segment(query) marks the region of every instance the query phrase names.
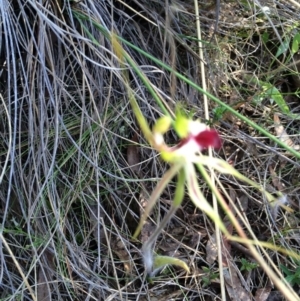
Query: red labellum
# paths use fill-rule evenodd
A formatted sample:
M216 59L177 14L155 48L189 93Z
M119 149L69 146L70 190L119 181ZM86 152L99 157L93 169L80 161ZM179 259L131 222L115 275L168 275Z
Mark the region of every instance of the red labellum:
M197 135L193 137L201 149L205 149L209 147L216 148L220 148L222 144L221 141L221 139L217 131L209 129L207 130L202 131Z

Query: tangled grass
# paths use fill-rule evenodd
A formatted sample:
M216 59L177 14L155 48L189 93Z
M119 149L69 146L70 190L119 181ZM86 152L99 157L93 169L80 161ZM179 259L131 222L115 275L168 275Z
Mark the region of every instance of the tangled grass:
M145 283L139 244L131 239L138 222L143 203L166 168L141 135L130 106L120 66L105 32L113 32L180 72L197 84L201 84L193 7L183 2L166 3L159 1L68 1L2 0L0 4L1 21L0 58L1 111L0 126L1 139L0 200L0 300L210 300L218 298L220 289L217 279L218 268L206 260L207 244L214 232L212 223L187 200L156 244L158 252L177 256L187 261L192 268L192 275L186 275L180 270L166 268L153 283ZM250 27L230 29L235 34L229 35L226 29L228 20L221 20L215 44L207 44L205 51L208 78L211 92L262 126L274 132L272 115L265 111L278 113L278 108L265 100L254 102L253 94L261 96L259 85L244 75L250 72L275 86L283 78L282 91L289 95L288 105L294 115L299 111L297 88L285 82L292 76L297 76L296 59L287 52L276 58L275 53L287 37L292 37L299 28L299 8L270 1L276 13L264 21L259 35ZM285 154L270 141L229 114L217 115L216 125L224 139L224 146L219 155L234 164L237 169L271 191L283 185L282 191L289 195L291 209L299 210L299 164L295 158ZM288 250L299 251L299 216L295 213L284 212L278 217L252 189L227 176L219 178L238 205L259 239L267 241L271 237L272 242ZM179 102L197 117L203 117L202 96L172 74L162 69L142 54L124 44L126 51L139 67L171 113ZM130 83L140 107L150 124L161 114L160 109L138 75L129 68ZM263 271L256 267L245 276L246 280L243 284L250 297L260 288L270 286ZM170 184L147 227L150 232L169 206L175 189ZM298 263L276 251L269 251L270 255L276 266L282 265L293 271ZM298 123L287 113L282 118L286 129L297 146ZM241 245L235 245L236 269L241 268L240 259L246 256L251 261ZM203 13L201 20L207 27L208 38L215 22ZM256 16L254 3L250 2L246 8ZM167 138L170 143L176 143L175 135L171 132ZM208 199L212 198L204 182L202 188ZM260 39L266 31L269 36L264 45ZM242 199L247 203L246 208L241 205ZM141 240L148 238L145 232ZM211 104L211 109L219 109Z

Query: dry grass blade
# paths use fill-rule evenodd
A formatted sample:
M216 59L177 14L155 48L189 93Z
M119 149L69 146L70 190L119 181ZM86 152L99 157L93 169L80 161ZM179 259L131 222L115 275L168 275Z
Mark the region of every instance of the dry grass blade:
M25 274L24 274L20 265L13 253L7 242L5 238L0 234L1 241L7 250L13 261L26 286L26 287L28 290L33 301L37 301L38 300L36 295L28 281L28 280Z

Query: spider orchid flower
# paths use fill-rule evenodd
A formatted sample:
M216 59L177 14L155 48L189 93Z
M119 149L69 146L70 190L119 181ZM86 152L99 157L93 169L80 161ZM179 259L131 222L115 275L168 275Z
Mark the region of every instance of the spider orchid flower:
M149 215L163 190L177 173L178 177L174 199L171 208L147 242L145 242L142 249L145 267L148 274L152 276L166 264L177 265L189 271L188 267L183 261L169 257L161 256L153 256L153 250L156 239L181 204L184 197L185 186L187 186L188 192L193 202L201 209L213 218L217 218L216 213L200 191L194 164L201 163L199 161L201 152L209 147L216 148L221 148L221 140L217 132L199 121L193 121L179 114L177 115L173 126L180 138L180 142L176 145L170 148L165 142L163 136L168 130L171 124L171 119L168 117L163 117L158 120L153 129L152 136L152 145L159 151L161 156L164 161L168 162L171 166L158 184L153 192L137 229L134 235L135 238L140 231L144 222Z
M221 147L221 139L219 135L216 130L210 129L209 130L208 126L198 121L193 121L186 118L182 116L179 116L176 121L174 126L180 136L181 140L176 146L172 147L168 147L164 142L163 135L169 127L170 121L168 117L164 117L158 121L154 129L154 139L156 143L157 148L160 152L163 159L168 162L173 163L177 163L181 162L184 164L190 162L190 163L199 161L197 159L200 152L210 147L217 149Z
M234 174L233 170L228 168L228 164L224 161L213 157L202 155L202 151L210 147L217 149L221 147L221 139L217 131L198 121L191 120L178 113L175 120L174 127L181 140L176 146L172 147L167 146L164 141L163 135L169 127L171 122L168 117L164 117L158 121L153 130L153 134L162 158L172 166L170 168L161 181L161 186L164 187L176 173L178 174L177 189L175 192L175 196L172 207L174 211L181 205L184 195L184 187L186 186L190 197L194 204L211 218L217 222L221 229L225 230L217 214L210 204L209 204L199 188L199 185L195 165L199 167L208 166L217 170L223 173L230 173ZM159 195L154 195L156 200ZM170 177L168 179L168 173L170 173Z
M210 178L203 166L206 166L224 174L229 174L261 190L257 184L243 176L224 160L209 156L202 155L202 151L210 147L217 149L221 147L221 139L217 132L206 125L198 121L193 121L178 113L174 122L173 126L179 137L180 141L176 146L170 147L165 143L163 135L169 130L172 120L168 117L163 117L158 120L149 136L152 136L149 140L154 148L159 152L163 160L170 164L170 168L164 175L153 191L134 235L135 239L140 232L146 219L150 214L155 204L166 187L177 174L177 183L172 204L168 212L147 241L143 244L142 251L145 269L148 276L152 277L166 265L175 265L180 267L189 272L189 268L185 262L179 259L167 256L154 255L154 248L155 242L162 230L174 215L182 203L185 193L185 187L186 187L190 198L197 208L203 211L209 218L215 222L223 233L228 233L226 228L219 215L205 197L199 187L198 178L195 167L197 166L205 181L209 184ZM218 193L216 188L210 185L212 191L216 196ZM269 200L275 199L271 195L264 191Z

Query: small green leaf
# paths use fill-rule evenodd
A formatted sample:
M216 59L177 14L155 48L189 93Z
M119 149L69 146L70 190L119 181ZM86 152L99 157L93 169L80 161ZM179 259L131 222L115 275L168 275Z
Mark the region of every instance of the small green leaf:
M240 270L241 271L245 270L249 272L258 267L258 264L254 262L250 262L248 261L244 258L241 259L242 266Z
M268 32L264 32L261 36L262 40L265 44L269 41L269 33Z
M204 287L208 286L211 282L209 278L207 277L202 277L203 287Z
M260 103L263 99L267 98L270 100L271 104L274 102L277 104L280 109L281 113L287 114L290 115L290 110L280 91L274 86L271 83L267 82L259 81L259 85L260 85L263 91L259 94L254 97L253 99L256 103Z
M275 56L276 58L280 56L280 55L285 53L289 48L290 41L290 37L289 37L285 39L278 48L277 52Z
M167 265L173 265L178 266L182 268L189 273L190 273L190 269L189 268L185 262L177 258L175 258L167 256L155 256L154 259L154 264L153 266L154 270L159 269Z
M294 276L296 275L290 275L285 278L287 282L291 284L292 285L297 284L297 283L300 279L298 279Z
M296 33L293 39L292 43L292 47L291 49L293 54L297 53L299 51L300 37L300 33L298 33L300 32Z
M285 274L285 275L289 276L293 274L292 273L288 268L283 265L280 265L280 267L283 271Z
M210 268L203 266L202 269L205 273L209 273L210 272Z
M219 106L213 109L213 118L215 121L219 121L223 116L223 115L227 110L226 108L222 106Z
M269 97L271 102L271 104L273 100L277 104L280 109L282 113L289 114L290 112L289 108L284 99L282 95L278 89L272 85L268 83L266 83L267 85L262 86L265 88L267 88L264 93L267 96L265 97Z

